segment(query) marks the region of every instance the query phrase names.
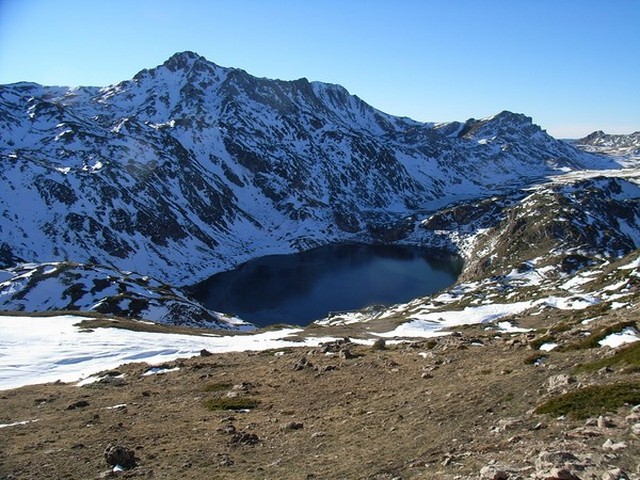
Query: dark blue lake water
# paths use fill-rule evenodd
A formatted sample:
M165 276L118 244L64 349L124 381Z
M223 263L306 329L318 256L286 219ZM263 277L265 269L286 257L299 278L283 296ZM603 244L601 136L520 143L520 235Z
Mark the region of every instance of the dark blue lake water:
M236 315L259 326L281 323L304 325L327 316L330 311L353 310L376 304L391 304L405 302L422 295L434 293L454 283L463 268L461 259L446 253L410 247L349 244L328 246L297 254L267 256L249 262L232 271L217 274L191 288L191 295L211 309Z

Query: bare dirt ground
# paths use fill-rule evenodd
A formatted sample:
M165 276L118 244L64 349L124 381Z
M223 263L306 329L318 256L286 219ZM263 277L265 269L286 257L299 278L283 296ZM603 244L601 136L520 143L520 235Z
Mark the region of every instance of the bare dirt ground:
M32 422L0 428L0 479L91 479L107 477L177 479L440 479L457 478L640 479L640 410L629 404L586 419L534 413L534 409L548 398L589 385L640 382L638 370L609 367L593 373L576 373L575 367L612 354L607 348L549 352L540 365L534 362L538 351L531 347L540 335L499 333L479 325L465 328L452 336L375 348L347 343L334 343L322 348L297 348L254 353L215 354L177 361L164 366L180 370L145 376L148 364L127 364L97 383L80 387L72 384L45 384L0 392L0 424ZM135 452L136 466L114 474L103 454L108 444L121 445ZM541 323L541 318L523 319L521 323Z

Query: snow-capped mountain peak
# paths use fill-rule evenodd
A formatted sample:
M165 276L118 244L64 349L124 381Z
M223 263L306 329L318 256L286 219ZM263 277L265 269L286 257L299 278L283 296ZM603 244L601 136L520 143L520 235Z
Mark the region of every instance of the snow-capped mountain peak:
M509 185L525 184L533 178L572 167L606 168L614 164L605 158L580 151L547 135L526 116L504 111L486 120L436 125L384 114L340 86L305 80L285 81L254 77L239 69L221 67L192 52L181 52L156 67L138 72L134 78L106 87L50 87L27 83L0 86L0 186L1 229L13 235L0 238L0 261L8 267L20 262L70 261L99 264L152 276L175 285L192 284L212 274L262 254L291 252L341 240L384 241L402 238L404 217L463 197L485 195ZM18 191L22 202L14 202Z

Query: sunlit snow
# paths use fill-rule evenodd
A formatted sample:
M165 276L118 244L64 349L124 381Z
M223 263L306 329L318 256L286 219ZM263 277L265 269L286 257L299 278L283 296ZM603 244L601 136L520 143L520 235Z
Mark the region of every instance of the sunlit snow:
M624 329L620 332L611 334L606 337L598 342L601 346L605 346L615 348L628 343L632 343L640 340L640 336L637 330L633 328L629 327Z
M203 336L138 332L121 329L99 328L92 331L84 331L74 325L84 318L72 316L44 317L0 317L0 389L14 388L26 385L60 380L66 382L78 381L100 371L111 369L128 362L146 362L150 364L158 364L182 357L191 357L199 354L203 348L213 353L236 351L258 351L270 349L306 345L315 346L334 338L322 337L309 338L303 343L288 339L302 330L292 328L249 335L227 336Z

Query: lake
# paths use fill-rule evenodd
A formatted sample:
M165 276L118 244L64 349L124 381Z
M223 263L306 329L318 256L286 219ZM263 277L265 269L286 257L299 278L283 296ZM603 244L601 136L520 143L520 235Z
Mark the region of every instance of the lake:
M247 262L234 270L217 274L189 289L192 296L210 309L236 315L259 326L281 323L304 325L326 317L329 312L358 309L371 305L403 303L417 297L434 293L453 284L462 270L462 259L447 253L413 247L380 245L343 244L327 246L296 254L266 256Z

